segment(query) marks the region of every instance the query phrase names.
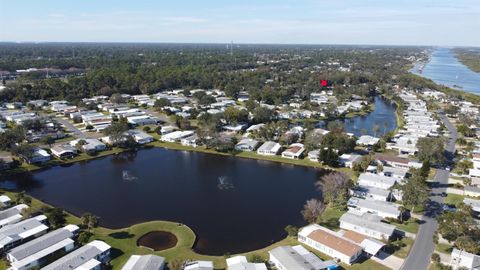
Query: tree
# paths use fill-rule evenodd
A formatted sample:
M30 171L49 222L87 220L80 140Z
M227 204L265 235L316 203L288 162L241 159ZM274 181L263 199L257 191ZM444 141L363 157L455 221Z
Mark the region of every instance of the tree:
M93 229L98 226L99 221L98 217L90 213L86 213L81 217L82 225L84 225L86 227L89 232Z
M427 202L428 198L429 192L425 183L419 179L415 178L411 178L408 182L400 187L403 193L402 200L404 206L410 206L413 213L415 207L421 207Z
M324 164L329 166L334 167L338 166L338 160L339 156L338 155L335 151L330 148L322 148L319 153L318 160Z
M17 193L15 197L15 203L18 204L23 204L30 205L32 200L31 201L31 197L27 196L25 192L26 191L22 191L22 192Z
M478 240L476 241L472 236L465 235L458 237L455 241L455 246L462 250L464 250L470 253L476 254L480 253L480 244Z
M55 140L52 136L48 135L46 136L41 138L40 141L43 144L45 144L49 146L50 148L51 146L55 141Z
M418 149L417 157L422 161L427 160L433 164L441 165L445 164L446 160L445 155L444 139L440 137L426 137L422 138L419 138L416 145Z
M378 124L374 124L373 128L372 126L372 131L374 132L374 136L377 137L377 134L380 129L380 126Z
M469 170L469 169L473 168L473 162L469 160L460 160L456 165L456 169L457 169L459 173L464 174L468 174Z
M466 137L474 137L476 133L475 132L474 130L469 128L468 126L464 124L459 124L461 125L457 125L457 131L462 134Z
M86 244L90 242L90 239L93 234L91 232L85 231L81 231L78 236L77 241L82 245Z
M351 184L351 180L344 172L338 172L334 171L336 172L331 172L326 174L322 176L320 180L316 182L317 189L321 192L325 202L328 203L333 202L335 197L344 189L347 189Z
M151 132L151 128L148 126L144 126L142 130L145 132L150 133Z
M238 109L234 107L229 107L225 109L224 113L224 117L228 124L235 124L245 122L249 121L248 120L248 113L247 111L242 109Z
M265 107L259 106L260 107L256 107L253 111L253 119L255 123L266 123L271 121L274 116L274 112L271 110Z
M440 263L441 258L439 254L437 253L433 253L431 257L431 261L435 264Z
M154 104L154 108L158 109L156 110L166 107L171 106L171 102L167 99L165 98L161 98L156 100L155 100Z
M182 270L184 265L184 261L180 259L174 259L168 262L168 269L171 270Z
M25 131L23 127L21 126L16 126L11 129L9 129L0 134L0 150L7 150L11 148L16 144L21 142L24 141L25 137Z
M449 115L455 116L460 110L461 109L457 106L453 105L449 105L448 107L444 109L445 113Z
M315 199L309 199L311 200L307 200L301 212L305 221L312 223L316 222L320 215L324 212L325 208L325 206L323 202L319 200Z
M124 133L129 130L127 122L123 120L121 120L117 122L114 122L109 126L103 130L103 133L107 136L109 136L111 141L115 144L115 143L119 143L122 138L124 137Z
M460 210L453 212L445 212L437 217L438 225L438 231L443 238L449 241L456 241L459 237L466 236L474 236L478 242L480 233L475 221L469 212Z
M125 100L120 93L115 93L110 96L110 102L114 103L119 104L125 103Z
M296 227L291 225L287 225L285 228L286 233L287 231L288 236L292 237L296 237L298 233L299 229Z
M336 121L332 121L328 122L327 127L328 130L334 133L343 133L345 130L345 125L341 122L337 120Z
M62 209L60 208L51 208L46 211L46 215L50 224L54 229L62 227L65 225L66 219L65 220L66 215Z
M321 144L322 135L320 133L313 131L309 132L308 132L305 137L304 144L306 151L311 151L319 148Z

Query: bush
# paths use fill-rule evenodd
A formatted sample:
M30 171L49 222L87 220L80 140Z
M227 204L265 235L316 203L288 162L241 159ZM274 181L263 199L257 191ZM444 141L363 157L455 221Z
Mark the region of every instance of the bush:
M151 132L151 128L149 126L145 126L144 128L143 126L143 131L149 133Z
M94 127L91 125L87 125L86 128L88 130L92 130Z

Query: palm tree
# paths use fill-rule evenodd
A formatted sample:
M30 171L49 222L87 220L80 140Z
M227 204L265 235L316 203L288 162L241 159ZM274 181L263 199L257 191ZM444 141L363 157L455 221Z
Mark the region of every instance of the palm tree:
M401 206L398 208L400 212L400 223L403 223L403 216L406 210L407 209L403 206Z

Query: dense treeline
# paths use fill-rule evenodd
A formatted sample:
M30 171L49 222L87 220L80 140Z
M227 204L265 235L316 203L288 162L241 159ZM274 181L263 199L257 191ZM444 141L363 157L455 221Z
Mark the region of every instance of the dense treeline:
M0 44L0 71L13 72L17 69L48 67L62 69L74 67L88 70L86 76L50 79L37 78L30 76L22 76L14 83L8 84L9 88L0 93L0 100L5 101L23 101L31 99L66 99L72 101L77 101L87 96L98 95L109 95L114 93L149 94L165 90L183 88L187 89L202 88L207 89L218 88L226 91L228 95L235 96L240 91L248 91L254 99L263 101L271 104L284 102L296 94L302 98L319 89L319 80L326 79L335 88L337 98L344 99L354 93L360 96L369 96L375 91L381 91L397 81L394 75L399 75L408 62L405 58L419 49L405 48L374 48L313 46L251 46L243 45L233 50L233 54L223 45L153 44L67 44L62 43L32 44L7 44Z

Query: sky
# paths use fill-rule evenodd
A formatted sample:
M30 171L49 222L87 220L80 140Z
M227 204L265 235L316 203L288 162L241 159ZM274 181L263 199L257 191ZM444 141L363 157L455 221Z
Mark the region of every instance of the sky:
M405 45L471 46L480 46L480 0L258 0L224 1L210 0L176 0L172 1L158 0L42 0L0 0L0 10L2 25L0 29L0 41L113 42L168 42L191 43L262 43L301 44L350 44Z

